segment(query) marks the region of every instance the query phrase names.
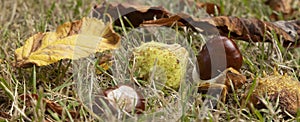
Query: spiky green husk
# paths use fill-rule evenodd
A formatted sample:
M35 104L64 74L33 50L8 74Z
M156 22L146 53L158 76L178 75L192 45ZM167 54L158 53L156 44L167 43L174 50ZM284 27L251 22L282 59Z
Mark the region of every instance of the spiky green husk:
M151 79L158 82L162 82L166 84L165 85L174 89L178 89L182 80L184 80L187 65L188 57L188 51L183 47L182 47L178 44L171 44L171 45L152 41L152 42L145 43L135 49L133 53L135 62L134 66L139 78L145 78L149 81Z

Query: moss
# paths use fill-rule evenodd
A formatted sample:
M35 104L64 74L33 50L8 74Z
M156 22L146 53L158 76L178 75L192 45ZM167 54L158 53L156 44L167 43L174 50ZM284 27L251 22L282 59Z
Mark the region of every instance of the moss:
M135 72L137 72L137 77L140 78L147 80L149 82L150 79L152 79L156 82L165 83L165 85L174 89L178 89L182 80L184 80L188 58L188 51L184 48L182 47L178 44L172 44L170 45L162 43L152 41L152 42L145 43L143 44L139 47L135 48L133 53L135 62L134 66L135 68Z

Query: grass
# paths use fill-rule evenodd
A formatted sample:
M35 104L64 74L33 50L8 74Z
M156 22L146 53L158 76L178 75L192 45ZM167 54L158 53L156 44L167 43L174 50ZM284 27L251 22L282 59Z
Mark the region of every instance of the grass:
M77 20L88 15L91 8L94 4L102 2L99 0L92 0L90 1L78 0L49 1L45 0L0 0L0 11L0 96L0 121L40 121L44 120L53 121L105 121L105 119L96 114L91 112L83 103L79 98L83 96L76 90L78 85L74 75L72 61L66 60L47 66L22 69L13 67L14 59L14 50L23 45L25 39L38 32L54 31L57 26L65 22ZM275 104L265 101L268 105L267 109L251 110L243 105L237 104L242 98L242 94L246 95L245 87L252 87L254 80L248 80L246 84L234 94L229 94L227 102L225 103L220 102L221 106L219 109L210 109L204 112L200 105L204 104L202 99L204 96L200 94L193 94L192 91L178 92L171 92L169 96L165 96L164 93L150 86L144 88L148 104L146 112L151 116L164 116L161 121L171 120L182 121L198 121L204 119L210 121L225 121L232 120L259 121L284 120L283 116L276 113L281 110ZM281 40L274 37L274 43L256 43L252 42L236 41L243 55L244 63L241 71L248 79L262 77L263 71L271 75L275 66L280 73L286 73L300 79L300 49L286 49L281 46ZM221 14L249 18L253 17L265 21L269 21L272 10L265 5L259 0L204 0L204 1L216 3L221 6ZM203 11L193 12L194 6L184 5L183 9L176 8L174 0L151 0L147 1L139 0L132 1L145 3L147 5L161 5L165 7L173 13L184 12L192 15L196 17L203 17ZM126 74L110 76L110 72L106 72L88 77L100 82L97 87L105 88L131 80L124 78ZM123 38L123 42L129 42L129 47L139 44L143 38L134 38L136 37L142 37L138 34L147 35L146 31L137 29L126 34ZM60 105L64 108L62 116L46 108L42 101L43 98L51 100ZM31 94L36 93L40 97L31 107L18 97L23 94ZM159 40L168 41L172 34L169 29L162 29L156 32ZM115 117L108 113L109 118L116 121L117 119L124 120L129 118L129 120L136 120L136 115L133 114L126 116ZM76 110L79 114L79 118L73 118L68 110ZM201 41L193 39L193 43L202 45ZM155 111L161 110L162 107L168 113L160 113ZM141 121L149 119L140 115L139 120ZM181 97L185 95L192 96L193 99ZM207 114L206 118L201 118L200 114ZM183 38L176 32L175 32L178 39ZM120 54L120 58L126 59L126 56ZM296 120L292 116L289 120ZM83 86L83 88L91 88L88 86ZM121 27L121 31L127 30ZM104 54L95 54L100 56ZM125 64L129 62L125 60ZM91 61L98 61L96 59Z

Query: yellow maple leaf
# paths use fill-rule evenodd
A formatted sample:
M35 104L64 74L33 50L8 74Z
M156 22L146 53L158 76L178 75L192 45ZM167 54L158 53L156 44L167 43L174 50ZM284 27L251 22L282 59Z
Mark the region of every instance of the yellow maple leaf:
M58 61L62 59L77 59L89 56L89 55L94 53L117 48L120 44L120 36L113 31L111 23L106 24L100 20L93 18L84 18L77 21L65 23L58 27L57 26L56 32L52 32L38 33L27 39L23 46L15 50L16 63L15 66L18 67L26 67L31 66L34 64L38 66L42 66L51 64Z

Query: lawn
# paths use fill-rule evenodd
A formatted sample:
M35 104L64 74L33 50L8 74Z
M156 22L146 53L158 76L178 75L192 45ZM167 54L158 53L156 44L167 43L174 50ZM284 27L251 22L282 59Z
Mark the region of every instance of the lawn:
M296 115L286 115L283 110L279 107L278 102L270 102L265 99L266 107L261 109L251 109L242 103L247 95L251 94L251 90L258 79L271 75L277 72L282 75L285 74L299 81L300 77L300 48L291 48L282 46L282 38L277 38L276 34L273 35L274 38L272 42L255 42L248 40L234 40L243 55L243 64L239 72L247 78L246 82L243 86L232 93L227 94L226 101L218 101L218 107L208 108L204 108L204 99L205 95L198 93L194 93L195 89L191 88L171 90L166 90L162 88L165 86L137 85L141 91L146 100L146 110L141 114L129 113L115 114L108 112L92 112L90 104L92 95L99 95L99 90L126 83L130 80L131 74L123 69L132 68L127 64L131 61L129 52L127 51L140 45L142 41L151 40L155 36L158 41L166 43L169 42L178 43L187 49L191 58L191 62L188 66L193 68L193 64L196 64L196 56L200 51L199 47L204 45L203 35L199 35L189 41L190 43L180 41L185 38L182 29L162 27L128 29L123 26L114 26L114 30L121 35L122 46L114 51L108 51L95 53L88 57L77 60L64 59L52 64L45 66L34 66L27 68L19 68L15 66L15 50L24 45L26 39L39 32L52 32L61 24L91 16L90 13L94 5L100 4L104 1L98 0L62 0L58 1L40 0L0 0L0 102L0 121L121 121L145 121L149 120L158 121L256 121L292 121L300 118ZM204 0L200 2L210 2L220 6L220 11L215 15L221 15L234 16L242 18L255 18L264 21L271 22L275 18L270 18L274 11L261 0ZM179 0L131 0L127 1L123 0L112 0L120 3L139 4L150 6L162 6L171 13L185 13L196 18L203 18L208 17L204 10L195 10L194 6L184 1L181 7L175 6ZM117 57L111 69L106 67L100 63L107 56L112 54ZM187 80L192 79L191 71L187 69ZM151 74L153 78L160 78L160 72ZM299 20L299 9L297 9L297 15L295 20Z

